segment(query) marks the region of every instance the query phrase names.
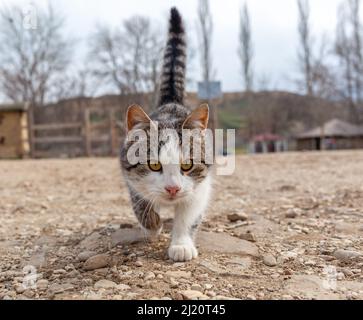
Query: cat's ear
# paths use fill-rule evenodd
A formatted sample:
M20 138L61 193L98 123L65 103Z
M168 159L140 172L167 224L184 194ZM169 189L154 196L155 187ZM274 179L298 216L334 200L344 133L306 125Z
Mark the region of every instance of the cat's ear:
M183 129L197 129L206 130L208 126L209 116L209 108L208 104L202 104L192 112L189 116L185 121L183 125Z
M153 122L150 118L139 105L134 104L129 107L127 111L127 117L126 115L127 123L127 130L130 131L137 125L140 124L150 124Z

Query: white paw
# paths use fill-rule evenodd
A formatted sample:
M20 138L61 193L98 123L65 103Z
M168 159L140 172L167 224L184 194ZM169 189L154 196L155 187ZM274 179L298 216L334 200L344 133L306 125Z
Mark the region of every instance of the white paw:
M171 245L168 250L169 258L176 262L181 262L190 261L193 259L198 257L198 252L194 245L192 244L183 244L179 245Z

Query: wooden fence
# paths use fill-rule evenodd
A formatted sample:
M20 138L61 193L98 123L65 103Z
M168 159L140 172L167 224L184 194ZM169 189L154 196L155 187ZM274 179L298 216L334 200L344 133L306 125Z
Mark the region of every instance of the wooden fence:
M85 108L83 111L83 117L82 121L71 123L60 123L38 124L34 123L34 118L31 114L29 117L29 134L31 157L35 158L70 157L78 157L82 156L86 157L99 156L116 156L118 153L123 131L117 123L115 115L115 110L111 109L104 112L105 119L101 119L101 121L95 121L92 117L92 113L100 111Z

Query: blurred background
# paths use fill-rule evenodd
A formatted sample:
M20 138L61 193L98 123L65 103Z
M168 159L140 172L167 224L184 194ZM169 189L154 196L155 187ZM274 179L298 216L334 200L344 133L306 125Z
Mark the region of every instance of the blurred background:
M187 105L193 108L203 102L208 102L212 110L211 128L236 129L237 152L260 153L294 151L356 149L363 148L363 49L362 8L360 0L263 0L245 1L191 0L187 1L137 0L132 2L111 0L97 1L0 0L0 158L114 156L118 154L120 142L125 133L124 118L128 105L138 102L148 112L156 107L160 72L170 7L177 6L184 18L188 37Z

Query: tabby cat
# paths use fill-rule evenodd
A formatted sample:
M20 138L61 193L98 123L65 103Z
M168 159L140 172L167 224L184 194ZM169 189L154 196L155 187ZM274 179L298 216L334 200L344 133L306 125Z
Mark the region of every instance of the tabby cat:
M186 48L185 31L182 19L177 9L173 8L171 13L168 37L164 58L158 107L152 114L147 115L139 105L132 105L127 112L127 129L129 133L134 130L144 130L148 142L147 153L149 157L145 163L130 163L128 154L135 142L127 138L121 150L121 161L122 169L129 191L134 212L142 228L150 235L158 234L162 228L162 224L159 214L162 207L174 209L174 221L171 244L167 252L171 260L180 262L192 260L199 255L194 243L194 236L202 220L209 202L211 191L211 166L204 161L194 161L192 149L190 159L182 159L182 140L183 130L197 130L203 139L207 130L209 115L209 109L207 105L202 105L193 111L184 106L186 59ZM150 135L151 127L158 125L157 161L150 160ZM176 137L169 134L171 128L176 132ZM202 142L201 153L203 154L205 146Z

